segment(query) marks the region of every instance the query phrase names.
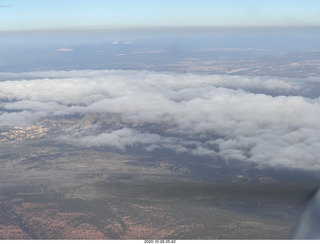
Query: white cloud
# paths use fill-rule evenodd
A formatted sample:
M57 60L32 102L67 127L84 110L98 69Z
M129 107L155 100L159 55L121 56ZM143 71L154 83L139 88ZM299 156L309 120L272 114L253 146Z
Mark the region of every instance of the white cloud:
M124 150L129 147L141 147L149 151L158 148L168 148L180 153L187 152L195 155L218 156L227 159L235 159L253 162L261 166L288 167L306 169L320 169L320 153L318 149L320 145L320 98L311 99L302 96L306 82L315 82L316 78L301 82L271 78L231 76L158 73L142 71L105 71L83 70L81 71L55 71L14 74L0 74L0 78L9 80L0 84L0 125L18 125L32 123L44 117L55 115L69 115L80 113L94 112L100 114L102 120L109 114L118 114L122 121L120 128L105 130L94 128L85 132L69 131L67 136L60 136L64 140L76 142L85 146L109 146ZM255 89L287 94L292 92L296 96L268 95L253 91ZM147 125L152 125L157 128L153 130L146 126L132 128L133 124L143 122Z
M73 52L74 50L75 49L65 48L59 48L61 49L57 49L57 51L62 52Z

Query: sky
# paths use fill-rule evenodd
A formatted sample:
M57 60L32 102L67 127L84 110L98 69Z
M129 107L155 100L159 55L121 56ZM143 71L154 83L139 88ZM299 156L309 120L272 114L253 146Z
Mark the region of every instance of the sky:
M136 28L169 27L196 27L200 26L211 27L245 27L278 26L320 26L320 1L316 0L263 0L259 1L253 0L173 0L66 0L0 0L0 31L70 29Z

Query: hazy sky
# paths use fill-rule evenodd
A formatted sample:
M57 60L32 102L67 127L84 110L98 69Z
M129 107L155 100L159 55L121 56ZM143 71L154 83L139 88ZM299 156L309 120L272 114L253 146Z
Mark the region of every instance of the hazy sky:
M224 0L111 0L0 0L0 31L13 30L48 29L74 29L107 28L158 27L197 26L227 26L231 27L244 26L320 26L320 0L314 0Z

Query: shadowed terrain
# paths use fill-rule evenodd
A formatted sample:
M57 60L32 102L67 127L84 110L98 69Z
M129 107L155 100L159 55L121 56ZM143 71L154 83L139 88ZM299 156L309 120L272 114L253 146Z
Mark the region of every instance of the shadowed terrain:
M172 152L155 151L146 154L135 150L134 154L129 152L125 153L105 147L88 148L58 143L50 139L54 137L56 127L11 128L2 128L1 160L0 239L169 239L284 239L288 237L310 196L317 187L317 176L310 173L292 170L288 171L260 169L244 164L227 165L221 162L185 154L178 155ZM54 121L55 123L82 126L88 121L88 116Z

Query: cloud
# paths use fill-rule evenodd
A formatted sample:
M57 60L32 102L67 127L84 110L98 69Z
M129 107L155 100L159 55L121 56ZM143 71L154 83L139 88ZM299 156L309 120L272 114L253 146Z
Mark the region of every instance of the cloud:
M0 4L0 8L11 8L13 6L8 5L4 5Z
M251 77L216 75L203 75L160 73L143 71L100 70L83 70L79 71L54 71L13 74L7 73L0 74L0 79L8 81L0 82L0 125L20 125L40 122L46 117L92 113L100 122L83 131L75 127L64 131L58 139L88 147L107 146L125 151L129 148L139 148L149 151L161 148L173 150L178 153L188 153L199 156L220 157L226 160L233 159L255 163L262 167L282 167L315 170L320 169L320 123L320 103L319 94L313 93L314 98L308 97L308 84L312 83L315 88L319 83L318 77L309 78L304 81L262 77Z
M65 48L59 48L61 49L57 49L57 51L62 52L73 52L74 50L75 49Z

